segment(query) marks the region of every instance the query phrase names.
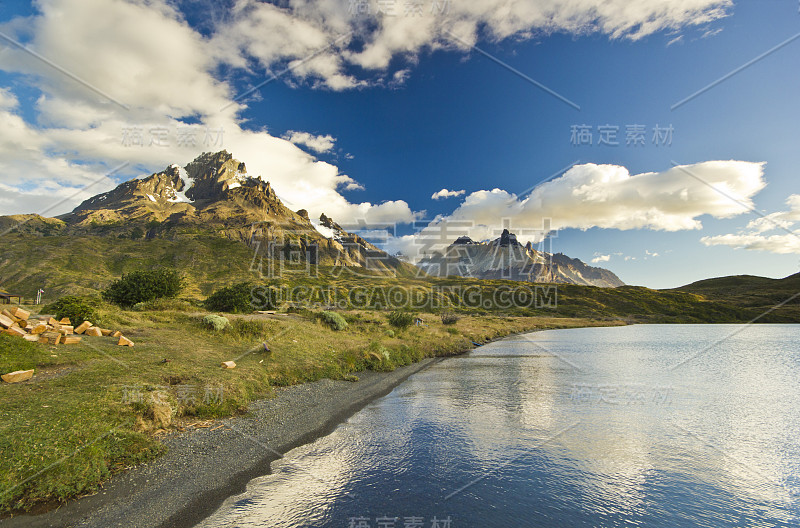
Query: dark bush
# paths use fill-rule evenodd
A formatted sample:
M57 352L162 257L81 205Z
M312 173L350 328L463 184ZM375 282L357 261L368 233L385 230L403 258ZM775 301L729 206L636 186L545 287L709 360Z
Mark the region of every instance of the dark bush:
M255 310L253 304L254 300L253 296L256 288L251 282L242 282L216 291L205 300L205 307L210 310L231 313L249 313Z
M441 313L441 320L444 325L451 325L455 323L461 318L453 312L447 311Z
M97 308L100 302L96 299L76 296L65 296L60 298L56 301L43 307L41 313L47 313L54 314L56 319L61 319L65 317L69 318L72 323L78 325L85 321L89 321L96 325L98 322Z
M397 310L390 313L387 317L388 321L391 325L401 329L406 328L412 325L415 318L415 314L405 311Z
M323 311L320 315L320 319L334 330L338 331L346 329L348 325L345 319L339 314L335 312L327 311Z
M128 274L123 274L122 278L115 281L103 292L103 298L121 306L131 306L138 303L150 301L159 298L173 298L183 289L183 281L177 270L163 269L133 271Z

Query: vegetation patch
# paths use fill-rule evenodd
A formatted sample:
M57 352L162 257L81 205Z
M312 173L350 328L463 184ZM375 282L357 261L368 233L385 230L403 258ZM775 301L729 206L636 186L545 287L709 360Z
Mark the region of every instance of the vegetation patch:
M203 323L206 327L215 331L219 332L225 329L230 324L228 319L222 316L210 314L203 317Z
M254 309L252 303L252 293L255 287L254 283L248 282L242 282L215 291L205 302L205 307L210 310L231 313L251 313Z
M60 298L56 301L41 308L41 313L52 314L58 319L69 318L71 322L78 324L87 320L92 322L98 325L98 314L97 310L100 303L99 299L68 295Z
M347 328L348 324L343 316L335 312L327 311L323 311L320 315L320 320L330 327L332 329L338 331L344 330Z
M445 311L440 314L440 318L443 325L452 325L457 323L460 318L458 315L451 311Z
M391 312L387 315L387 319L390 324L395 327L402 329L407 328L413 324L415 318L415 314L407 311L401 310L396 310Z
M153 270L140 270L125 274L119 279L113 282L102 294L104 299L120 306L127 307L161 298L172 298L177 296L183 288L183 280L176 270L162 268Z

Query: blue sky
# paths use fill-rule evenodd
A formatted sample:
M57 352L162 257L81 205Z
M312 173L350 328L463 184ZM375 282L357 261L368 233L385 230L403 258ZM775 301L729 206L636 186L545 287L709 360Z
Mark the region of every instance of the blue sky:
M785 201L797 192L800 40L794 40L676 109L671 106L800 32L797 2L779 0L732 3L696 0L699 11L666 20L665 27L634 37L614 15L555 21L556 31L545 31L533 16L525 25L478 17L465 31L408 33L415 44L391 47L385 64L352 54L392 40L389 28L402 20L377 19L386 29L361 38L353 37L335 55L320 57L317 70L294 69L245 98L234 114L224 116L238 127L223 146L267 178L296 208L307 207L314 213L329 203L336 219L397 220L399 235L413 234L412 223L450 216L471 193L496 189L518 194L575 162L625 167L631 174L664 173L679 164L699 173L710 160L763 163L763 189L750 186L740 197L763 213L792 222L800 219ZM162 169L167 159L185 164L196 153L111 148L120 136L113 132L126 123L155 123L161 113L176 121L215 124L213 113L224 103L317 48L316 29L326 36L343 35L341 21L296 1L268 13L309 24L308 32L282 35L254 46L260 28L237 21L233 3L210 10L206 2L189 1L161 10L168 24L179 24L190 43L194 37L212 43L215 60L210 63L188 55L184 41L166 42L163 53L203 67L207 76L184 82L198 87L197 102L181 100L180 83L131 106L139 113L111 119L112 105L57 79L56 73L24 65L24 56L0 55L0 85L17 103L6 106L30 128L33 137L51 142L41 148L54 162L39 169L45 176L67 163L62 175L51 174L61 193L129 157L132 165L113 177L117 180ZM669 288L714 275L747 274L780 277L799 271L797 246L786 232L757 230L747 224L758 217L737 203L711 205L685 214L702 225L699 229L677 228L674 221L645 227L620 217L648 207L623 203L614 218L615 193L598 219L565 220L553 240L552 249L613 270L627 283ZM2 32L46 51L48 24L30 27L22 17L42 17L69 0L54 0L35 5L4 3ZM330 137L333 147L322 153L301 144L297 154L277 142L295 131ZM98 115L87 123L42 104L42 99L87 102ZM91 85L127 101L138 98L136 79L121 88L98 76ZM571 144L572 125L591 125L594 145ZM500 60L580 106L579 111L496 62ZM599 125L617 126L618 146L597 145ZM38 196L47 185L4 180L7 189ZM52 48L52 53L88 81L95 72L80 70L78 58ZM627 126L645 125L645 145L625 145ZM651 137L655 126L673 128L671 145L654 145ZM272 158L252 161L246 154L263 152L256 142L269 140ZM497 60L447 40L457 33ZM571 216L580 205L565 199L563 210L554 205L551 214ZM430 195L443 188L466 192L460 196L434 201ZM536 217L522 203L518 226ZM285 51L307 37L309 50ZM699 19L722 4L725 14ZM733 237L709 246L709 239L727 235ZM169 75L169 62L152 75ZM254 2L239 2L254 10L262 8ZM162 106L145 107L152 100L164 102ZM314 166L307 175L296 167ZM401 81L389 82L396 71ZM309 188L326 190L317 196Z

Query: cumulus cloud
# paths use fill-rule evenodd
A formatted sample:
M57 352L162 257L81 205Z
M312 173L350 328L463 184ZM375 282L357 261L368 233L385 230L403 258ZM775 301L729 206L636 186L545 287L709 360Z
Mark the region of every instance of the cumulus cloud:
M416 235L418 247L441 249L458 236L467 235L476 240L496 239L505 227L516 233L520 241L538 243L552 231L570 228L583 229L598 228L628 230L643 229L662 231L696 230L702 227L700 217L707 215L717 218L728 218L748 212L745 206L752 207L751 198L764 187L764 163L729 160L725 161L710 161L670 168L662 172L650 172L632 175L625 167L614 165L583 164L574 166L561 176L537 187L528 196L522 197L501 189L481 190L469 194L451 214L434 219ZM413 239L393 241L394 246L412 247Z
M460 196L465 194L465 190L457 190L459 191L451 190L444 188L432 194L431 198L435 200L439 200L441 199Z
M320 161L291 142L249 125L246 129L240 114L246 107L237 101L230 84L213 76L225 51L214 38L205 38L187 24L171 3L154 0L145 2L116 0L39 0L37 14L5 23L0 28L72 74L73 79L11 45L0 51L0 69L22 76L42 93L31 110L36 120L27 121L12 88L0 87L0 124L5 132L0 138L0 184L4 185L0 214L47 212L51 215L67 212L85 198L110 189L124 179L145 175L174 163L185 164L204 151L227 149L246 163L249 172L271 182L277 193L292 207L308 209L313 216L324 212L342 223L359 219L406 222L419 216L403 201L351 203L340 194L339 189L352 190L363 187L332 164ZM326 149L333 137L307 135L305 146ZM109 179L102 176L123 163L127 166ZM162 131L167 141L152 142L156 132ZM140 138L138 142L124 141L136 131ZM180 142L180 130L194 140ZM310 35L309 47L323 41ZM23 184L18 175L26 176Z
M395 57L404 57L407 63L390 75L390 84L402 84L409 74L408 64L414 64L422 53L442 49L467 51L480 37L495 42L510 38L527 39L556 32L579 34L602 33L614 39L637 40L661 30L678 31L687 26L704 26L725 16L733 4L731 0L653 0L646 2L631 2L627 0L554 0L534 2L509 2L505 0L473 0L469 2L442 2L424 5L422 10L414 10L405 5L372 0L357 2L346 0L315 2L308 0L288 0L279 6L254 0L238 0L229 16L219 24L212 39L215 56L221 61L242 68L272 72L279 67L291 69L291 78L334 90L342 90L361 86L370 81L350 75L348 68L355 65L368 71L381 72L387 70ZM379 83L383 75L373 80Z
M591 262L594 263L606 262L610 261L611 256L609 255L598 255L591 259Z
M0 140L0 182L6 187L2 213L31 212L75 193L53 213L65 213L85 197L83 186L101 180L88 194L105 191L123 179L159 170L171 163L185 164L201 152L226 148L246 163L251 174L261 174L291 206L307 208L313 216L323 211L338 220L411 221L421 216L402 201L350 203L338 191L361 188L356 181L292 143L246 123L242 115L246 109L247 91L238 96L227 79L245 72L252 88L274 80L332 90L356 89L372 83L405 83L421 53L445 48L463 53L480 38L497 42L507 39L527 39L554 32L577 34L598 33L614 39L636 40L658 31L705 25L727 15L731 0L653 0L645 3L626 0L551 0L547 2L511 2L496 0L445 3L448 9L411 16L401 11L394 17L382 13L376 0L369 3L369 12L354 13L350 0L287 0L278 5L255 0L235 0L232 9L211 3L214 12L195 29L189 25L177 2L165 0L36 0L37 13L0 24L0 29L67 71L70 77L7 42L0 51L0 69L23 78L41 93L33 108L20 109L13 89L0 86L0 123L5 132ZM147 142L131 146L121 141L126 130L169 130L170 144ZM458 214L489 208L491 200L517 199L511 195L488 191L470 196ZM317 153L327 151L327 136L310 136L299 143ZM209 145L202 140L207 129L224 131L224 142ZM177 142L177 129L192 130L198 140ZM122 162L129 164L109 181L102 176ZM670 223L643 212L650 224ZM22 186L18 174L27 175Z
M794 194L786 200L789 210L775 212L750 221L745 228L738 233L702 237L701 242L708 246L727 246L738 249L765 251L780 254L800 253L800 195Z
M328 152L334 147L335 139L330 135L315 135L305 132L294 131L290 130L282 137L285 139L297 145L303 145L318 153L323 153Z
M579 228L647 229L669 231L700 229L702 225L698 217L708 215L718 218L727 218L746 212L742 204L752 207L751 198L765 186L763 175L765 164L732 160L728 161L711 161L671 168L662 172L651 172L632 175L624 166L587 164L573 166L563 175L536 188L524 199L502 189L484 190L470 193L448 219L468 221L480 226L496 224L500 218L508 218L516 224L538 229L548 223L552 229ZM716 188L737 199L738 203L718 192Z

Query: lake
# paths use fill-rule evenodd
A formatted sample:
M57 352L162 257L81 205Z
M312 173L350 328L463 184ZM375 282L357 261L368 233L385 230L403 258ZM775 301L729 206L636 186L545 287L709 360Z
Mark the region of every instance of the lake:
M273 473L251 481L246 492L228 499L201 527L311 527L448 528L502 526L611 526L680 527L800 526L800 325L637 325L623 327L550 330L512 337L483 346L466 355L446 360L414 375L388 395L371 403L327 436L290 452L273 466Z

